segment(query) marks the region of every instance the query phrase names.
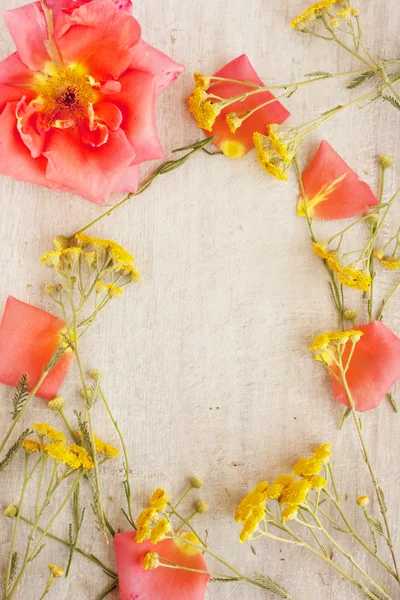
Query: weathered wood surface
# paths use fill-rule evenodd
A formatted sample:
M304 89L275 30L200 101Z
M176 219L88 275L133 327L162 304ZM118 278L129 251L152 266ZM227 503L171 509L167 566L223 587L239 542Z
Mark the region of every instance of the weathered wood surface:
M369 492L368 479L350 423L341 433L336 430L341 411L332 401L324 372L310 358L307 347L314 334L337 325L323 269L312 255L305 224L295 216L295 177L287 185L272 180L260 169L253 153L238 163L219 157L198 156L179 171L168 175L93 230L97 234L115 238L134 252L144 281L116 302L87 337L83 354L87 367L102 369L107 393L125 435L132 462L135 508L139 509L155 486L162 485L175 494L182 492L187 477L195 473L207 482L201 494L212 510L199 520L207 527L212 548L248 573L257 570L277 578L299 600L351 600L362 597L328 569L296 548L256 542L256 556L248 545L240 546L232 513L239 498L260 478L271 478L289 469L294 460L322 441L335 442L335 465L341 490L349 494L349 508L356 494ZM173 0L166 2L136 2L135 13L142 24L145 39L186 65L187 73L158 100L158 120L166 152L200 137L183 101L191 87L191 71L211 72L245 51L266 83L301 80L305 74L315 70L344 71L357 65L337 47L290 30L288 21L305 7L303 0L199 1ZM0 181L0 310L9 294L49 309L51 305L41 291L50 273L37 262L56 234L68 233L98 215L102 209L73 195L52 192L2 177ZM399 113L380 101L361 111L355 106L306 140L300 159L304 161L323 136L370 185L378 186L377 153L398 153ZM400 505L398 457L400 451L399 418L385 402L378 411L365 415L365 434L385 488L399 552L400 537L397 527ZM365 37L374 53L387 57L398 56L399 0L359 1ZM301 123L351 97L341 81L325 81L299 90L287 103L293 115L292 122ZM53 590L53 597L94 599L108 579L90 563L76 559L71 577ZM44 586L47 560L65 561L66 551L49 542L19 599L37 600ZM119 510L123 500L122 469L108 468L107 510L118 527L126 527ZM256 600L267 597L263 591L241 584L210 586L207 599ZM1 477L1 507L16 501L22 469L20 461ZM112 553L90 529L82 536L81 545L112 563ZM74 368L63 389L69 407L79 407L77 372ZM38 399L25 422L56 419ZM0 25L0 58L5 58L14 48L3 21ZM400 334L400 297L392 303L386 322ZM104 413L98 412L95 426L104 437L114 439L113 429ZM2 385L1 422L5 425L9 418L11 390ZM2 563L11 534L9 521L0 524ZM388 175L388 196L399 182L400 169ZM66 514L55 530L66 536L70 516ZM378 283L379 296L390 288L390 276ZM348 294L348 306L355 306L357 295ZM2 0L3 10L18 3ZM332 228L320 226L321 237Z

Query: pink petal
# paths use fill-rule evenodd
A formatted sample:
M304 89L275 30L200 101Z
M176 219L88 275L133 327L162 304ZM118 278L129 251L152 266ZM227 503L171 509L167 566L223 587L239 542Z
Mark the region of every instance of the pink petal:
M61 0L61 6L62 10L71 12L80 6L86 4L93 0ZM126 12L130 15L132 12L132 4L131 0L113 0L116 6L117 10ZM59 2L59 0L46 0L52 3L52 1Z
M174 570L160 567L145 571L142 566L145 555L149 552L156 552L162 557L188 568L208 571L201 551L192 557L181 551L171 538L162 541L155 545L147 541L139 544L135 542L135 532L130 532L116 534L114 540L119 582L120 600L203 600L206 587L210 577L207 573L204 574L181 570Z
M56 28L56 37L64 62L78 62L84 65L95 80L103 82L109 79L117 79L128 67L131 61L131 50L139 40L141 31L138 21L125 12L117 11L115 3L111 0L94 0L82 5L70 14L61 15Z
M100 203L108 198L114 187L119 181L122 174L134 159L134 153L123 131L109 132L109 139L104 145L95 148L83 144L80 137L79 131L76 129L57 132L53 132L49 140L48 146L44 155L48 160L46 175L49 180L58 184L72 189L78 194L95 203Z
M357 326L357 329L365 333L356 345L347 374L347 380L356 409L361 412L375 409L400 377L400 340L379 320L365 325ZM349 403L344 387L331 376L334 395L337 401L349 407ZM351 344L347 343L344 354L344 362L348 357Z
M105 123L110 130L116 131L120 127L123 117L121 112L117 106L111 102L106 101L102 101L95 104L94 108L95 114L95 118Z
M7 301L0 327L0 381L7 385L16 386L22 374L27 374L31 390L39 379L62 339L61 333L65 328L65 322L38 308L20 301L10 296ZM55 368L48 375L36 394L41 397L50 400L57 396L61 384L68 371L74 356L70 350L62 355Z
M311 218L319 220L327 220L344 219L365 213L369 207L378 205L378 201L371 189L366 183L360 180L358 176L344 161L326 141L322 141L316 153L302 175L304 189L307 201L311 207L308 211ZM299 210L301 215L301 207L304 203L301 198L299 205ZM312 204L320 198L320 202Z
M32 71L21 61L17 53L13 53L0 63L0 113L8 102L20 100L24 94L29 101L35 96L31 89L31 83L33 75Z
M115 94L120 92L121 90L121 85L119 81L110 80L100 86L100 91L104 94Z
M204 131L207 136L219 135L215 144L223 150L227 142L238 142L242 147L243 156L254 147L253 136L255 131L264 132L266 124L280 124L291 115L279 101L274 101L257 111L247 119L243 123L236 133L231 132L226 122L226 114L232 112L241 112L255 108L261 104L274 99L274 95L269 92L263 92L249 97L245 101L236 102L223 110L216 120L211 133ZM247 56L243 54L230 62L217 72L215 76L249 82L264 86L250 62ZM214 85L211 89L213 94L225 99L237 96L251 90L253 88L239 84L224 82Z
M17 128L23 142L30 151L32 158L38 158L42 153L45 147L47 139L47 136L39 133L35 126L36 120L36 114L41 106L40 102L31 101L28 105L25 95L18 103L16 107Z
M138 188L139 178L139 173L140 169L138 165L134 165L127 168L113 187L112 192L123 192L136 193Z
M47 27L44 13L39 2L35 2L5 12L4 17L8 28L13 39L19 55L23 63L33 70L42 70L45 62L49 60L49 56L44 44L44 42L47 38Z
M131 69L147 72L156 75L156 93L158 94L172 83L178 77L180 73L184 71L184 67L180 65L163 53L141 39L131 51L132 60L130 65Z
M23 142L17 129L17 122L16 115L17 101L6 105L4 110L0 117L0 173L14 178L14 179L26 181L52 188L60 187L46 179L46 166L47 162L43 156L33 159L30 152Z
M145 161L158 159L164 157L164 153L157 134L155 114L155 87L156 79L154 75L137 71L127 71L120 79L122 86L121 92L117 95L113 96L113 103L117 105L121 111L123 118L122 126L135 153L134 165Z

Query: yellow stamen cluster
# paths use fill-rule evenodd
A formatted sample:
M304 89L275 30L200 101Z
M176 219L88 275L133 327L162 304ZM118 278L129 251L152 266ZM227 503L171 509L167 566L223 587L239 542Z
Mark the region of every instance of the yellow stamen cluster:
M268 482L264 481L256 485L254 489L241 500L235 512L234 519L235 517L236 522L244 524L240 536L240 540L242 543L248 539L256 530L260 522L264 518L265 512L265 503L267 498Z
M75 454L69 451L67 447L63 443L59 442L54 442L43 447L46 454L57 461L64 463L67 466L73 469L79 469L81 466L81 462Z
M297 506L303 503L307 499L308 493L311 488L309 481L306 479L294 480L288 487L286 487L283 491L279 500L280 504L292 506Z
M83 447L76 444L72 444L68 447L68 451L75 455L79 461L82 468L86 470L90 470L94 467L94 463L92 457L88 453Z
M276 152L272 147L269 137L257 132L253 133L253 141L257 151L257 157L258 161L264 170L265 170L272 176L283 181L288 181L288 165Z
M204 90L207 90L211 82L210 77L204 75L196 71L193 75L194 80L196 88Z
M327 484L328 483L326 479L318 475L316 475L311 477L307 477L307 481L309 482L311 489L316 490L320 490L324 488Z
M32 427L36 434L40 437L46 437L50 440L56 442L60 442L65 443L66 439L65 435L61 432L55 429L46 423L35 423Z
M344 345L350 340L355 343L365 334L361 331L357 330L349 330L342 332L329 332L318 335L314 340L312 344L309 349L312 351L323 351L327 349L329 345L337 346Z
M296 518L297 516L298 511L299 507L297 506L287 506L282 512L282 519L285 523L285 521L290 521Z
M313 245L313 252L326 261L328 265L337 275L338 279L342 285L362 291L369 291L371 284L371 277L369 273L355 269L350 266L346 266L341 264L340 260L335 251L329 251L326 244L323 242L315 242Z
M199 127L208 131L212 131L213 126L217 117L219 116L222 106L216 102L211 102L208 95L202 87L196 87L189 98L188 102L190 111L194 117L198 126Z
M26 453L28 454L32 454L40 451L40 444L34 440L29 439L25 439L23 442L22 446Z
M114 458L118 457L120 453L119 449L103 441L95 435L94 437L95 445L96 449L98 453L106 455L109 458Z
M60 578L64 576L64 570L60 567L54 564L49 564L48 567L51 574L54 578Z
M319 446L314 449L313 456L323 464L325 464L328 462L331 455L331 444L327 443L326 443Z
M170 528L170 524L167 518L163 517L160 518L159 512L163 510L168 502L168 494L163 488L157 488L153 494L150 500L149 506L142 510L136 521L137 527L136 538L136 542L140 543L150 538L151 543L156 544L160 541L165 538Z
M307 10L297 17L291 21L291 28L299 30L303 30L309 25L313 22L319 17L328 11L336 2L336 0L321 0L310 6Z
M298 476L305 477L309 477L317 475L321 472L322 465L314 456L309 458L300 458L295 464L293 468L293 473Z

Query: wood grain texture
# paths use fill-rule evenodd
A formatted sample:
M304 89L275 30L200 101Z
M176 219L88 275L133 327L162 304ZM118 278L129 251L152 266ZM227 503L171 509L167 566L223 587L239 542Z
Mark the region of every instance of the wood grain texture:
M259 479L271 478L290 469L293 461L321 441L335 442L335 466L341 491L349 494L348 506L351 513L354 495L369 492L369 480L351 426L337 432L341 410L333 403L325 374L310 358L306 348L315 333L337 326L323 270L311 253L305 223L295 216L296 183L293 175L288 185L272 180L258 167L253 153L237 163L221 157L198 156L182 169L157 181L146 193L100 223L92 232L116 239L134 252L144 282L116 302L89 334L82 353L87 367L103 370L105 390L125 436L132 463L135 510L139 510L157 484L177 495L185 488L185 478L196 473L207 481L201 495L212 508L203 519L213 549L250 575L255 569L278 579L299 600L355 600L361 596L326 567L295 548L256 543L256 554L238 543L238 528L231 517L238 499ZM342 71L359 66L335 46L290 30L288 21L308 4L302 0L218 0L137 1L135 8L145 39L187 66L187 72L158 100L158 124L166 152L200 137L183 101L191 89L191 71L212 72L245 51L264 82L274 84L302 79L304 74L315 70ZM9 294L48 309L52 308L41 291L50 273L37 262L56 234L69 233L99 214L103 209L72 195L53 192L2 177L0 181L0 310ZM388 173L388 195L400 182L399 113L379 101L361 111L355 106L306 140L300 159L305 162L323 136L373 188L379 176L375 158L378 153L396 154L397 170ZM398 550L400 505L398 458L400 450L399 418L385 402L379 410L364 416L364 432L385 488ZM360 1L365 39L375 54L386 57L398 56L399 0ZM352 97L341 82L327 81L300 90L287 102L294 123L300 123ZM70 578L55 588L52 597L63 599L82 598L94 600L108 579L84 559L75 561ZM49 542L20 598L37 600L44 585L48 559L63 563L68 553ZM109 466L105 495L108 514L117 527L126 527L119 509L123 501L122 470ZM213 585L207 593L208 600L260 600L268 595L244 584ZM21 478L21 461L0 477L2 508L15 501ZM80 545L113 563L112 552L87 528ZM70 409L80 406L76 368L62 389ZM37 400L26 421L57 420L43 402ZM116 439L106 415L99 409L95 426L104 438ZM1 423L8 423L12 390L1 386ZM14 48L3 21L0 25L0 58L5 58ZM386 322L400 334L400 297L392 303ZM10 522L0 519L0 546L10 542ZM67 513L54 531L66 536L70 517ZM379 279L377 298L390 288L391 278ZM347 293L347 306L357 307L357 294ZM10 0L0 0L3 10L19 4ZM317 226L322 238L332 227ZM143 178L153 167L143 168Z

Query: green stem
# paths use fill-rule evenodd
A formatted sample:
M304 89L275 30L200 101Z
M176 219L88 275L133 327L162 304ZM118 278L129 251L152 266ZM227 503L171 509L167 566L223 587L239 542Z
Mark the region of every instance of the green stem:
M109 575L113 577L117 577L117 574L101 562L95 555L91 554L76 546L74 551L99 566ZM53 534L46 532L45 534L48 538L61 544L66 547L70 546L69 542ZM20 520L31 526L35 525L33 522L21 515ZM37 530L43 533L46 531L43 528L37 526Z

